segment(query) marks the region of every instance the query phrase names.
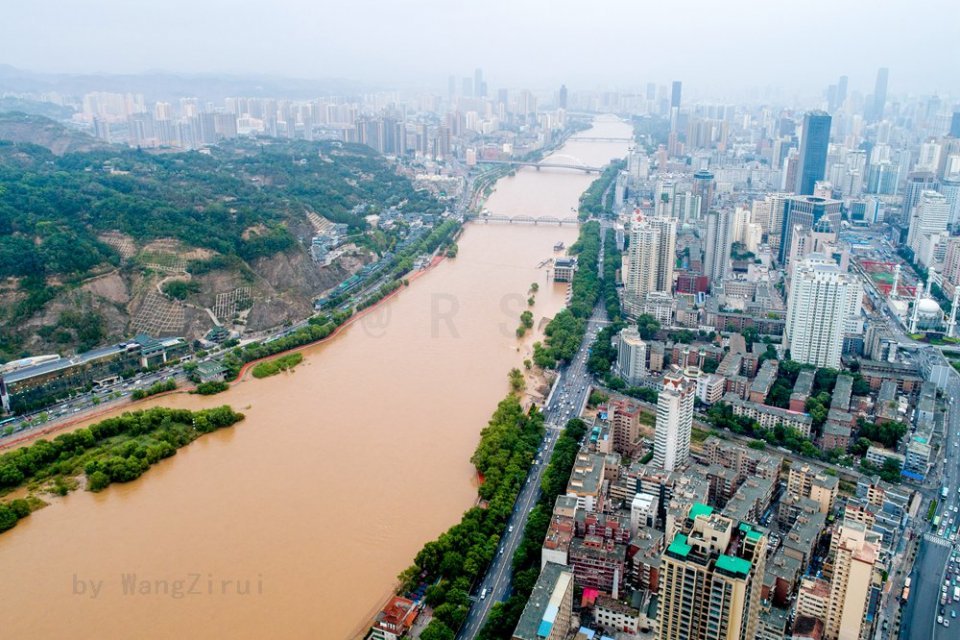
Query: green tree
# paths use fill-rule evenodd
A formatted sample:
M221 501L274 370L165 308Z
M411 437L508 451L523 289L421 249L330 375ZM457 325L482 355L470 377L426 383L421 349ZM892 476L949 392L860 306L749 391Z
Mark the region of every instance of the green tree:
M897 460L893 458L886 458L880 469L879 475L885 481L893 483L899 483L901 478L901 463Z
M641 314L637 320L637 327L642 339L647 340L655 339L660 329L660 323L651 314Z
M513 368L509 373L509 380L512 391L517 393L523 391L526 387L526 383L522 372L518 368Z
M433 619L420 634L420 640L455 640L455 634L448 626L438 619Z
M89 490L95 492L101 491L109 485L111 481L109 476L103 471L98 470L89 476L88 485Z

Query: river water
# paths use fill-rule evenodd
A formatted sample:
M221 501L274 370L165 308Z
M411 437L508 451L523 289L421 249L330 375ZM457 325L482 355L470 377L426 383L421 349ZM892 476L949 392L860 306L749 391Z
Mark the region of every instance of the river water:
M248 378L212 399L177 394L151 403L195 409L227 403L248 416L233 428L202 437L131 484L114 485L100 494L77 491L36 513L0 537L0 638L348 638L379 608L418 549L459 519L475 498L475 480L469 458L495 405L508 392L507 371L520 365L536 335L519 341L514 334L532 282L541 284L533 310L537 327L563 307L565 288L550 283L540 261L554 256L553 243L575 241L575 226L469 225L460 240L459 257L443 262L330 341L305 351L305 360L294 372L260 380ZM493 213L572 216L580 194L596 176L573 171L525 169L501 181L486 205ZM557 152L594 165L625 155L626 143L571 141ZM583 136L627 137L631 127L616 120L600 118Z

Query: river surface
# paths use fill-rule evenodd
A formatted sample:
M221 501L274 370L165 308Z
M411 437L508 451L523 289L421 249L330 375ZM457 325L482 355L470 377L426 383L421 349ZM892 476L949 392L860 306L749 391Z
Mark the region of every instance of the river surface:
M519 341L514 334L532 282L541 284L533 310L537 327L563 307L566 287L550 283L541 261L554 256L553 243L576 240L575 226L469 225L459 242L459 257L445 261L329 341L304 351L305 361L292 372L261 380L249 377L215 398L180 395L140 403L191 408L230 404L248 417L234 427L200 438L132 483L113 485L100 494L79 491L57 500L0 537L0 638L350 638L381 605L419 548L458 520L473 503L476 489L470 456L495 405L508 392L507 371L520 365L536 335ZM567 170L523 170L501 181L485 206L495 213L574 217L579 196L596 176ZM571 141L557 152L596 166L626 153L626 143ZM584 136L629 137L628 124L601 118Z

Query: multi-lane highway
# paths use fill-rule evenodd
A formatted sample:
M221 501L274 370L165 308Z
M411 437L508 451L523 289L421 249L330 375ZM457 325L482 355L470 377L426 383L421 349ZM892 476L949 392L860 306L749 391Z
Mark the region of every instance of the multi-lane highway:
M946 640L957 637L960 626L960 601L953 597L955 587L960 587L960 554L957 550L957 529L960 522L960 375L953 372L943 393L949 402L943 444L944 454L931 476L940 478L939 486L933 488L930 494L936 493L938 524L924 534L919 546L911 577L911 594L903 614L900 630L900 638ZM925 516L925 510L919 516Z

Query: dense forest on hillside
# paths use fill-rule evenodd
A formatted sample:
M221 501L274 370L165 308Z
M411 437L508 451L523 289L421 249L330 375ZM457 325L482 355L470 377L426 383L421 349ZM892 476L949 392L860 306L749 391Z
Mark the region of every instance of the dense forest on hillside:
M139 248L154 240L176 240L182 247L206 250L208 264L192 262L187 269L195 274L217 269L248 269L252 261L296 249L303 253L313 231L306 214L314 213L328 220L349 225L352 234L366 230L364 216L393 208L402 213L441 213L444 207L428 192L415 190L412 183L372 150L362 145L267 139L241 139L201 151L173 152L98 146L86 151L57 155L41 145L0 140L0 277L15 293L0 308L0 323L16 323L33 316L58 294L95 275L130 264L114 247L104 242L104 234L122 234ZM0 114L0 123L34 126L49 140L51 130L61 125L35 116ZM363 241L377 250L388 243L378 234L378 239Z
M0 142L0 277L44 274L81 275L99 263L115 259L110 248L97 241L96 232L120 231L139 241L173 237L186 244L248 259L288 249L295 242L285 224L291 216L303 216L308 209L360 231L365 223L350 211L359 203L371 203L375 209L393 206L408 210L440 213L439 204L427 193L414 191L409 181L397 174L367 147L329 143L245 141L214 148L210 154L196 152L153 154L137 150L92 151L58 157L38 146ZM244 231L260 225L266 228L245 236Z

